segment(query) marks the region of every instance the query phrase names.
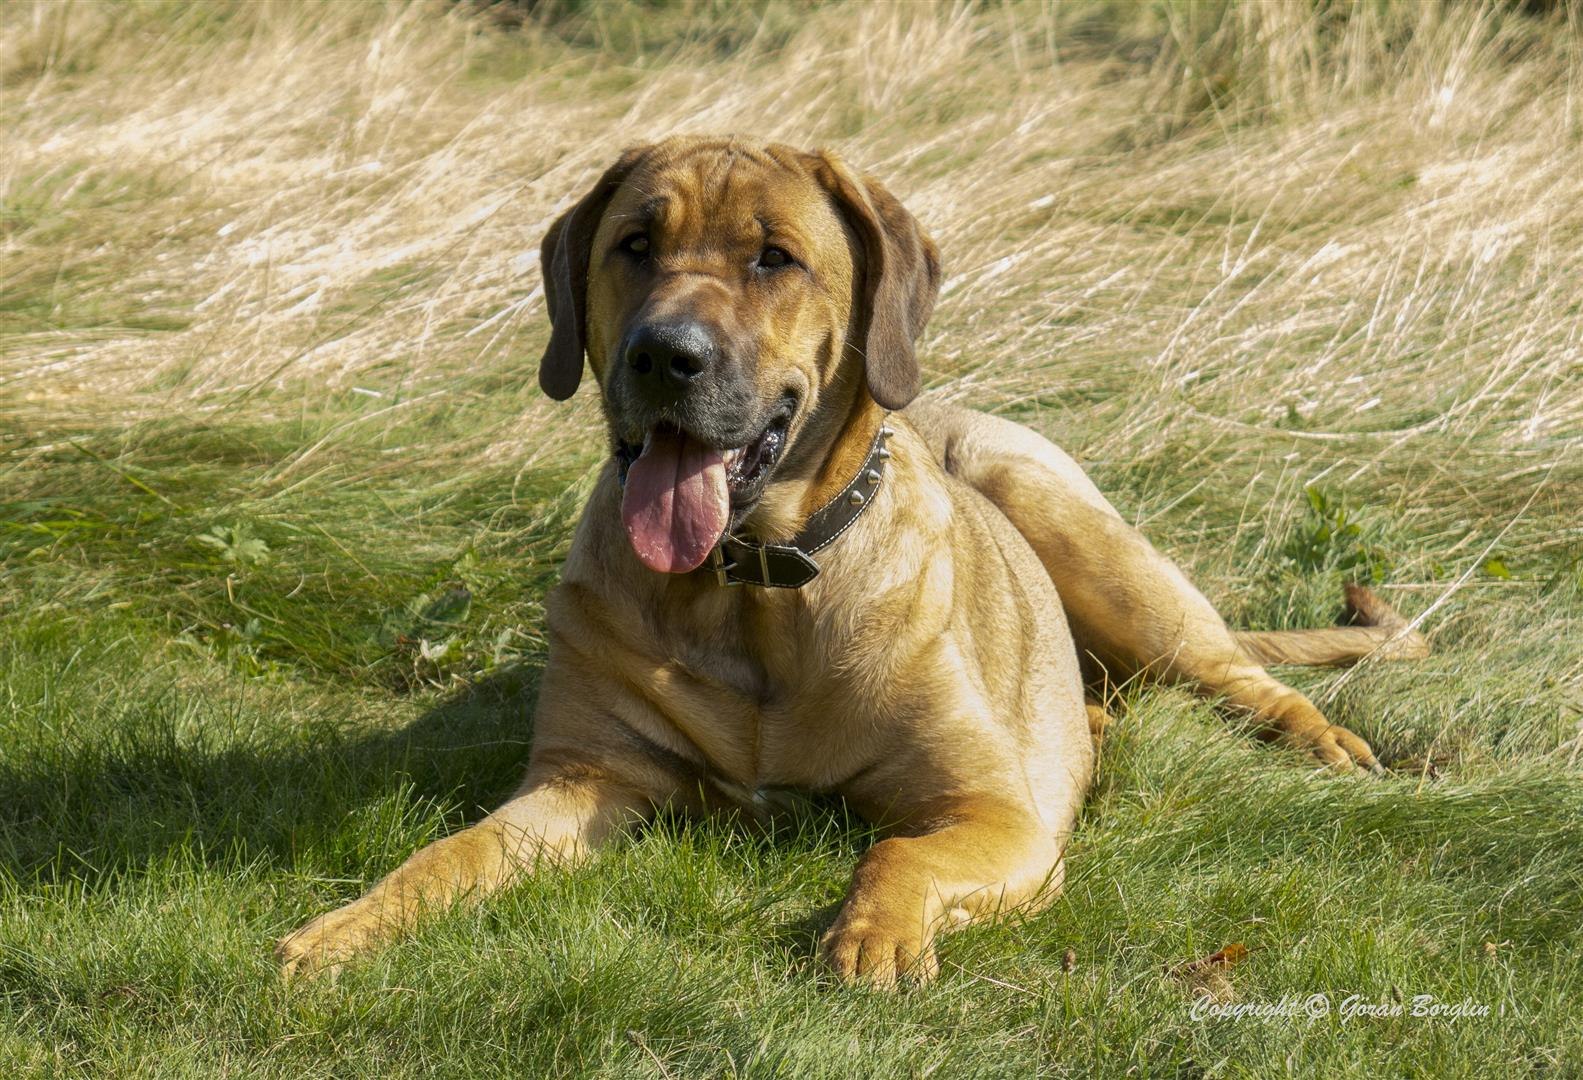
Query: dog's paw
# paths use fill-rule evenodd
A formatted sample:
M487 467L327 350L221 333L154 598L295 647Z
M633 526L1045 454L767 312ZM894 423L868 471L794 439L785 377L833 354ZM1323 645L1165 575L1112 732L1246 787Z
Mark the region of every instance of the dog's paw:
M1322 764L1336 772L1351 773L1362 769L1378 776L1387 775L1387 770L1380 763L1365 740L1340 725L1324 723L1296 730L1287 730L1282 733L1283 741L1294 748L1305 751Z
M349 960L375 946L387 935L383 919L364 901L357 901L316 918L280 940L276 947L276 956L280 963L282 976L288 980L313 977L336 978Z
M822 959L842 982L890 989L904 978L921 984L931 980L939 973L932 933L926 932L921 918L892 918L860 916L844 911L819 943Z

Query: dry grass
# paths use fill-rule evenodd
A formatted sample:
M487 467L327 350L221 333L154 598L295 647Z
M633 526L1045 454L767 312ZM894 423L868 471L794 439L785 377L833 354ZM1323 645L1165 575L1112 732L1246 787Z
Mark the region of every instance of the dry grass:
M519 393L520 407L450 449L532 463L586 445L587 405L558 410L532 393L531 365L544 331L535 253L544 226L621 146L668 131L746 131L797 143L831 145L888 179L939 237L951 273L928 342L933 380L986 406L1081 405L1065 436L1089 458L1147 460L1185 433L1215 432L1216 455L1264 446L1273 427L1306 458L1299 473L1372 486L1451 456L1475 458L1492 519L1509 519L1536 486L1576 488L1583 413L1578 281L1583 279L1583 149L1576 38L1557 22L1505 17L1479 4L1331 7L1172 5L1153 13L1079 5L772 7L750 36L742 12L704 4L692 20L619 7L509 34L464 8L411 5L100 6L45 2L7 6L0 58L9 124L0 188L8 219L0 263L0 391L12 426L209 413L248 397L290 411L359 389L393 410L460 392L488 372L491 393ZM376 408L348 423L380 425L389 414Z
M1280 627L1326 618L1342 574L1374 572L1437 639L1437 655L1420 667L1307 677L1305 684L1423 783L1438 772L1555 809L1575 805L1583 698L1583 9L1565 3L1541 15L1485 3L726 4L219 4L14 1L0 7L0 601L15 763L2 779L41 800L55 772L93 782L124 774L32 715L137 715L150 678L83 677L74 650L91 641L122 668L159 672L194 703L162 738L184 747L214 709L294 740L332 711L356 732L379 732L435 703L411 685L471 686L503 662L536 657L538 606L599 448L589 388L564 407L538 394L533 368L546 331L536 253L543 228L623 146L669 132L734 131L835 149L885 179L939 239L949 276L923 351L931 386L1032 423L1082 458L1106 490L1240 622ZM174 885L141 863L155 847L107 842L71 947L94 956L106 913L189 893L252 906L249 927L212 930L239 957L335 893L322 878L367 875L495 788L448 764L391 794L388 759L357 745L351 787L325 772L313 810L269 805L314 824L259 832L194 810L199 847L158 846L199 864ZM1163 827L1124 808L1226 782L1219 772L1172 781L1166 752L1123 742L1086 840L1094 863L1157 889L1117 830ZM74 793L11 821L9 911L59 901L46 882L82 873L64 854L105 808ZM372 630L455 578L474 592L471 621L450 660L413 662ZM1495 894L1442 887L1430 844L1410 864L1385 970L1414 972L1415 911L1452 910L1465 938ZM1181 951L1197 945L1077 893L1068 929ZM1421 1068L1440 1050L1536 1066L1577 1041L1442 1043L1418 1033ZM1149 1000L1099 1033L1147 1063L1173 1028ZM955 1021L879 1007L889 1068L917 1068L906 1027ZM242 522L268 540L269 558L223 560L195 534ZM1159 697L1142 710L1181 748L1198 746L1181 701ZM311 735L294 771L228 761L248 783L286 783L329 753ZM145 1043L56 1029L57 1038L157 1062L160 1034ZM240 1053L301 1037L303 1012L270 1015ZM1347 931L1320 925L1305 985L1346 951ZM1551 843L1536 825L1523 857L1566 878L1579 869ZM59 972L26 984L19 1016L70 996ZM1524 930L1539 967L1575 960L1575 941ZM1126 952L1090 1005L1163 959ZM719 973L688 993L731 1001L748 992ZM1258 915L1285 886L1274 886L1219 904ZM1399 820L1363 801L1355 820L1388 836ZM212 870L209 843L264 860ZM508 778L519 753L509 746L478 768ZM1569 986L1556 974L1528 1002L1543 1010ZM348 800L373 817L336 834ZM684 1060L718 1072L708 1047L689 1044ZM993 1042L1008 1014L991 1012L976 1037ZM1520 894L1535 878L1501 862ZM479 1022L459 1004L455 1032Z
M931 336L935 372L995 401L1141 376L1158 389L1156 410L1114 428L1118 447L1191 414L1253 424L1281 419L1288 403L1318 432L1487 435L1498 448L1545 462L1575 447L1583 416L1574 376L1583 356L1575 310L1583 203L1576 42L1558 29L1467 4L1366 8L1338 29L1299 4L1170 8L1164 38L1105 22L1111 48L1090 44L1102 12L1076 6L772 8L765 33L724 58L682 36L631 54L575 48L531 25L508 37L463 10L423 5L261 5L218 11L48 3L8 5L0 69L8 81L6 290L29 294L41 275L57 279L47 307L7 315L6 388L117 415L216 405L244 387L330 392L362 381L419 392L447 387L456 373L527 366L543 330L534 253L544 226L622 146L671 131L744 131L801 144L831 145L888 179L940 238L952 273ZM106 317L71 326L74 302L92 297ZM534 428L557 414L528 398ZM161 317L181 326L153 333L137 325Z

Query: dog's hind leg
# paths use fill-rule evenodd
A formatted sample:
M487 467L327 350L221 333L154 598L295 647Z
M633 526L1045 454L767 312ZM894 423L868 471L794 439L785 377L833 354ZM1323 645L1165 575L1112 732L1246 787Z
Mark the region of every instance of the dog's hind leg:
M1325 764L1347 770L1354 764L1381 771L1368 743L1345 728L1329 723L1303 694L1272 677L1260 663L1260 658L1281 661L1297 656L1299 639L1311 647L1307 655L1332 661L1357 653L1360 641L1325 639L1262 636L1243 645L1187 577L1117 513L1074 461L1048 441L1014 422L924 400L908 408L906 417L923 433L946 470L991 500L1027 539L1057 588L1079 649L1100 663L1112 680L1141 674L1186 685L1250 715L1265 733L1311 753Z

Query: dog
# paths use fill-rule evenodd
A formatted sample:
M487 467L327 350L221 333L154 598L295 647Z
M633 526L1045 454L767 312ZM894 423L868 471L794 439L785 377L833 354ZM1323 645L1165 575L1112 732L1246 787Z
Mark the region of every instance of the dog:
M581 860L661 806L687 813L763 812L782 788L835 794L885 832L862 858L819 952L840 980L883 986L935 976L937 934L1003 911L1038 909L1061 890L1066 846L1091 779L1104 712L1084 688L1141 675L1196 689L1333 770L1382 770L1369 746L1263 667L1423 655L1426 642L1367 589L1350 593L1363 626L1236 635L1180 571L1117 513L1071 457L1020 424L923 398L915 347L939 292L937 247L894 195L832 154L732 138L678 137L626 151L549 230L540 250L551 333L538 374L548 397L567 400L590 370L600 395L610 451L547 606L548 647L525 782L494 814L419 851L362 897L299 928L277 947L286 975L330 972L411 927L424 910L485 896L527 872Z

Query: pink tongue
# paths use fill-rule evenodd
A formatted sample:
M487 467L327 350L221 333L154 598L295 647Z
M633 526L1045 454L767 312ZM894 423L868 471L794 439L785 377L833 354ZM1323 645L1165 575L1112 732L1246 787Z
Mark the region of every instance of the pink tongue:
M655 431L640 457L629 466L622 504L622 515L631 543L640 560L653 571L675 573L689 572L703 563L725 530L729 513L729 497L723 455L683 435Z

